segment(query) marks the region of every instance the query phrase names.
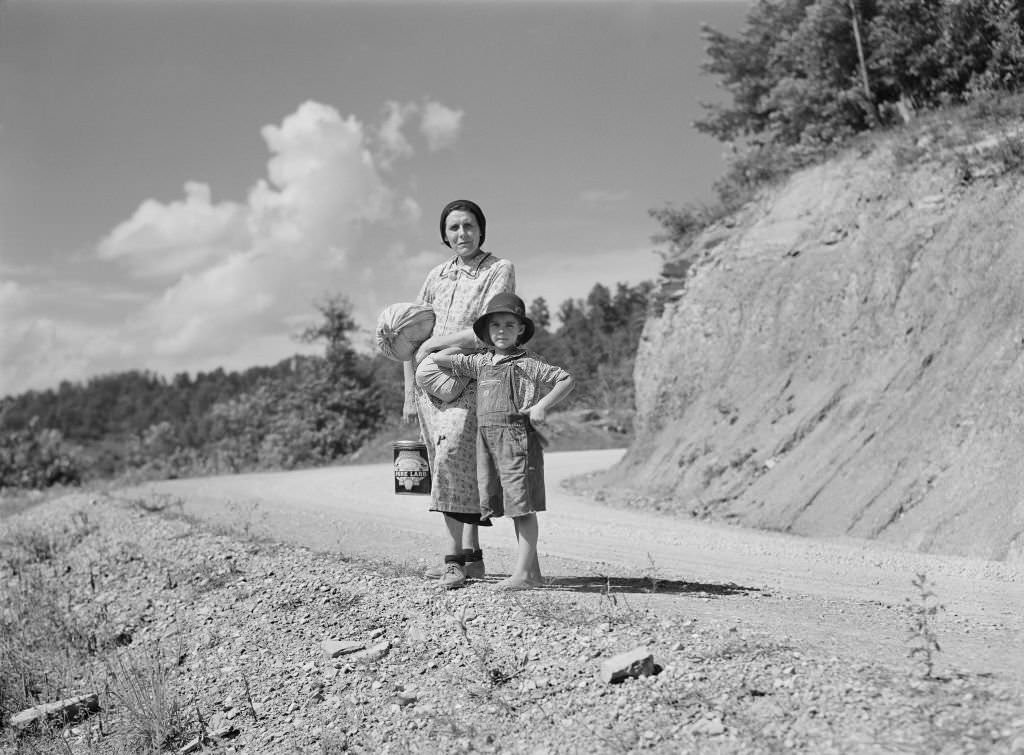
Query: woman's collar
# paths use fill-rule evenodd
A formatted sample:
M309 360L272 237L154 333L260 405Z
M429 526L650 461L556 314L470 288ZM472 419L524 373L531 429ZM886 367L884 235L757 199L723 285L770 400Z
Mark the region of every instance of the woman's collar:
M464 269L470 269L474 270L479 269L483 262L490 254L482 249L478 249L466 264L460 264L462 258L457 255L453 258L454 264Z
M478 274L481 267L491 254L481 249L475 255L468 264L464 265L460 264L460 258L457 254L447 262L441 276L449 275L453 273L457 276L459 271L470 277L474 277Z

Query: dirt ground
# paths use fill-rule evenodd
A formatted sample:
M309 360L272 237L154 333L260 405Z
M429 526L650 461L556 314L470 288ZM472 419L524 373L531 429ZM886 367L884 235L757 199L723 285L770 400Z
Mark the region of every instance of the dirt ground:
M936 656L937 673L965 672L992 675L1018 684L1024 680L1024 568L1006 563L905 552L876 542L847 539L812 539L606 506L570 492L564 481L613 466L623 453L621 449L548 453L547 458L549 509L541 518L541 558L552 588L639 593L667 616L685 615L739 623L815 652L898 664L907 660L909 611L921 598L911 580L923 573L943 608L932 623L942 650ZM443 530L439 515L428 512L424 496L394 495L391 464L383 463L272 473L155 482L117 491L115 497L156 496L181 504L185 514L256 537L409 567L439 561ZM514 539L510 522L498 522L494 528L480 530L489 573L509 573Z

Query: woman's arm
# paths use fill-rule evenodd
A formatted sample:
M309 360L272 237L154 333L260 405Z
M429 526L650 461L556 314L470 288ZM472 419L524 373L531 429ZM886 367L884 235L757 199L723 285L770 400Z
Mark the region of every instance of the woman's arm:
M415 373L413 362L407 361L403 362L404 380L404 397L402 415L403 422L410 423L416 420L417 416L414 387Z
M432 336L422 343L417 351L415 359L416 364L432 353L453 347L460 349L471 350L477 348L477 338L471 326L460 331L444 336L438 337Z

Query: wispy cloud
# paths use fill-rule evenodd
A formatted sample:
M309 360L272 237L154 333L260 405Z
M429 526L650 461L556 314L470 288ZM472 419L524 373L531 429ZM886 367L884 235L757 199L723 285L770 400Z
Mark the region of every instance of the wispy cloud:
M423 106L420 129L426 139L428 147L431 151L435 151L450 147L455 143L461 131L461 126L464 113L460 110L454 110L436 101L429 101Z

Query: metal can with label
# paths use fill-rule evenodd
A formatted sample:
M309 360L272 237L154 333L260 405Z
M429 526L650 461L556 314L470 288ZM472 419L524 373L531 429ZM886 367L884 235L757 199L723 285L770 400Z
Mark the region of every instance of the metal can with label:
M429 494L431 490L431 478L426 445L420 441L404 440L393 442L394 466L394 481L396 494Z

